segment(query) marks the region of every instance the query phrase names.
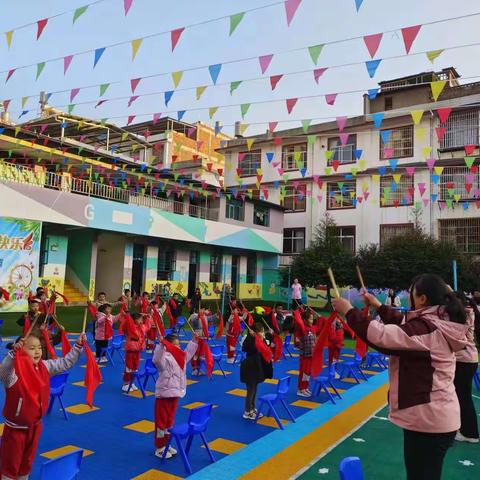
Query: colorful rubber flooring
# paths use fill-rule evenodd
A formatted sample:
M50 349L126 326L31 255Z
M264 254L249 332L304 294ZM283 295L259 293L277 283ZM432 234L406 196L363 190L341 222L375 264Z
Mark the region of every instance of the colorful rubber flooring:
M278 476L278 469L275 478L287 478L310 462L333 443L367 417L371 408L379 409L384 404L386 375L375 368L366 372L370 380L358 385L351 380L335 381L344 397L335 407L328 402L325 393L314 399L301 399L296 396L296 383L298 372L298 357L279 361L274 368L274 380L260 386L259 395L276 390L276 380L286 375L292 375L294 384L287 399L295 416L301 417L297 423L288 425L285 431L278 430L272 418L264 418L258 424L242 419L244 400L244 385L239 382L239 367L222 362L227 375L225 379L216 369L211 381L204 377L191 377L186 396L180 403L176 423L186 422L191 408L208 402L215 405L206 436L218 462L211 464L204 448L195 440L189 457L194 473L191 478L272 478L268 472L270 468L277 469L275 462L288 460L290 453L285 448L296 442L292 451L297 460L291 463L292 472L287 476ZM95 395L95 408L91 410L85 404L85 389L83 385L85 360L83 354L80 361L71 371L63 399L68 411L69 419L65 421L57 403L44 421L44 428L31 478L37 478L43 461L81 447L85 452L79 479L163 479L182 478L186 475L181 459L176 457L163 463L154 456L153 435L153 383L149 385L147 399L142 399L138 392L128 395L121 393L123 364L119 357L114 357L115 365L106 364L102 367L103 381ZM308 441L310 435L321 435L326 442L324 446L314 442L313 448L302 446L302 442ZM343 417L342 425L330 425L329 420ZM328 428L335 433L329 436L321 433L321 428ZM369 395L376 395L374 401L360 401ZM345 351L343 357L346 361L352 357L352 352ZM278 408L282 418L287 418L281 407ZM3 389L0 398L3 404ZM295 453L295 447L302 454ZM353 408L357 413L348 412Z

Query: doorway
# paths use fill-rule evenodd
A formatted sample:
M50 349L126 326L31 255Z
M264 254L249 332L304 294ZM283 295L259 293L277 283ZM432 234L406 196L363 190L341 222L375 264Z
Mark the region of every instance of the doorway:
M237 255L232 255L231 281L231 294L236 297L238 296L238 279L239 271L240 257Z
M142 289L143 283L144 269L145 249L145 245L139 244L133 244L133 253L132 276L132 293L134 292L141 296L143 291Z
M199 259L199 251L190 251L189 271L188 278L188 297L191 298L194 292L197 287L197 282Z

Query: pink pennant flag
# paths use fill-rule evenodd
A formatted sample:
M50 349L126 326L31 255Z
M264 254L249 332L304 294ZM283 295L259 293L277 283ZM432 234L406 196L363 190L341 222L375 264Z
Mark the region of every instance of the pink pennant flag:
M347 118L347 116L340 116L342 117L337 117L336 120L339 132L341 132L343 131L346 124Z
M392 148L384 148L384 157L385 159L389 159L393 157L394 151L394 149Z
M73 55L69 55L64 57L64 75L65 75L70 66L71 63L73 58Z
M37 34L36 39L38 40L42 34L48 22L48 18L46 19L44 19L37 21Z
M414 175L415 171L415 167L406 167L406 171L409 176L410 176Z
M106 100L99 100L95 106L95 108L97 108L106 102L108 101Z
M424 194L426 190L426 184L424 183L418 183L418 185L417 186L421 197L423 197Z
M429 203L429 199L423 199L423 203L425 207L427 207Z
M181 36L185 29L186 28L182 27L171 31L171 42L172 52L174 51Z
M421 26L422 25L414 25L416 26L406 27L401 29L407 55L409 53L412 45L416 38L418 33L419 33Z
M476 145L464 145L465 152L467 156L473 155L472 154L476 148Z
M131 96L129 100L127 108L129 108L132 104L134 102L140 97L138 96Z
M7 74L5 83L7 83L10 78L11 78L14 73L16 69L12 69L10 70L9 70Z
M348 133L340 133L339 136L341 143L342 146L345 146L347 143L349 135Z
M204 141L202 140L200 140L196 142L196 148L197 150L201 150L202 146L204 145Z
M124 6L125 16L127 16L130 9L132 5L133 1L134 0L124 0Z
M439 142L441 142L446 133L446 128L444 127L436 127L435 129L437 137Z
M259 59L259 61L261 69L261 73L264 74L268 68L273 58L273 54L269 54L271 55L260 56Z
M322 202L323 198L323 196L321 195L317 195L317 200L320 202Z
M238 155L238 162L241 163L244 159L246 155L246 153L244 152L240 152Z
M40 126L40 134L43 134L47 128L48 126L48 124L44 124Z
M286 100L286 105L288 113L288 114L292 114L291 113L296 104L298 100L298 98L292 98Z
M426 160L427 165L430 171L431 170L432 170L436 162L436 159L432 158L430 158Z
M284 172L284 169L282 168L278 168L277 170L280 176L283 176Z
M154 113L153 116L153 124L155 125L161 117L161 113Z
M196 130L196 128L194 127L189 127L187 131L187 135L188 137L192 137Z
M287 25L290 26L291 22L293 19L297 10L300 5L302 0L287 0L283 3L285 4L285 8L287 21Z
M6 112L8 110L11 100L9 99L10 100L5 100L2 102L4 111Z
M439 117L441 125L442 124L444 124L448 119L451 113L452 109L451 107L446 107L442 108L438 108L437 110L437 113Z
M269 122L269 132L272 133L273 133L277 126L278 126L278 122Z
M131 79L130 82L132 94L134 94L137 87L141 80L141 78L137 78L135 79Z
M320 69L315 69L313 73L314 73L314 78L316 83L318 84L319 82L320 77L324 74L327 69L328 68L318 68Z
M326 94L325 97L326 103L333 106L335 103L335 102L337 95L336 93L332 94Z
M274 145L278 145L277 146L282 144L282 137L275 137L274 140Z
M127 125L131 125L134 120L136 116L134 115L130 115L132 116L128 116L127 123Z
M282 79L283 75L276 75L270 77L270 82L272 90L272 91L275 90L276 87L279 81Z
M383 33L377 33L379 34L368 35L363 37L363 39L368 50L372 59L374 57L378 49L383 36Z
M70 95L70 102L72 102L76 96L77 96L80 91L80 88L75 88L71 90Z

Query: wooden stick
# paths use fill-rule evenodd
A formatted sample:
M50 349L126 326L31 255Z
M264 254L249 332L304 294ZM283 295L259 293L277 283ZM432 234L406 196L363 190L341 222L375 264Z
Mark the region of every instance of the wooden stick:
M360 285L363 290L367 290L366 289L362 274L359 266L357 264L356 268L357 274L360 284Z
M83 319L82 335L83 334L85 334L86 328L87 313L88 309L85 309Z
M327 271L333 288L336 296L338 298L340 298L340 294L336 283L335 280L332 269L329 267Z
M263 317L262 316L262 321L267 329L268 329L268 331L272 330L273 332L273 330L267 323Z
M32 323L31 324L29 329L26 334L23 338L24 342L29 337L32 331L36 324L39 317L39 313L37 313L34 318Z
M253 330L250 327L247 322L246 323L243 319L239 319L242 321L240 322L243 322L251 334L254 334Z

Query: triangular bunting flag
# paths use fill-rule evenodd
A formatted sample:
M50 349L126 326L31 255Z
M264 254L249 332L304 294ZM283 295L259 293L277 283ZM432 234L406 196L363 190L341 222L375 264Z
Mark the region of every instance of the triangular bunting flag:
M75 10L74 13L73 18L73 22L71 23L75 24L76 20L87 11L88 7L88 5L86 6L80 7Z
M424 112L424 110L413 110L410 112L413 121L415 125L418 125L420 122L423 116Z
M15 71L15 69L10 69L12 70L9 70L7 74L5 83L9 82L8 81L14 73Z
M181 36L185 29L186 28L182 27L171 31L171 46L172 52L174 51L176 47Z
M48 18L47 18L45 19L44 19L37 21L37 34L36 39L38 40L42 34L48 22Z
M378 49L383 36L383 33L377 33L379 34L368 35L363 37L364 42L367 48L372 59L373 59Z
M222 67L222 64L214 64L216 65L211 65L208 67L210 75L212 79L214 85L216 85L216 83Z
M372 60L365 62L366 67L370 78L373 78L380 63L381 63L381 59L376 59L378 60Z
M292 114L291 113L296 104L298 100L298 98L292 98L286 100L286 105L288 113L288 114Z
M70 66L71 63L73 58L73 55L69 55L65 57L64 58L64 75L65 75Z
M321 53L324 46L324 44L321 44L309 47L308 46L308 50L311 58L314 64L317 65L319 57Z
M124 8L125 16L127 16L132 5L133 1L134 0L124 0Z
M209 110L209 117L211 120L217 111L218 109L218 107L210 107Z
M242 83L242 81L235 81L230 83L230 94L232 95L235 90L239 88L239 87Z
M276 75L270 77L270 82L272 91L275 90L276 87L279 81L282 79L283 75Z
M287 25L290 26L291 23L299 6L300 5L302 0L285 0L284 4L285 6L286 17L287 21Z
M318 68L320 69L315 69L313 73L314 73L314 78L316 83L318 84L320 77L324 74L327 69L328 68Z
M132 116L128 116L127 121L127 125L130 125L134 120L136 116L134 115L130 115Z
M95 50L94 55L94 65L93 67L94 69L102 56L105 50L105 47L103 47Z
M445 107L443 108L438 108L437 111L438 116L440 120L440 123L443 124L447 121L451 113L452 109L451 107Z
M437 101L445 86L447 82L447 80L440 80L436 81L430 82L432 96L435 102Z
M342 117L337 117L336 120L339 132L342 132L346 124L347 118L346 116L340 116Z
M440 50L435 50L427 52L426 55L429 61L433 64L435 59L437 58L443 53L444 49L438 49Z
M355 3L357 14L363 2L363 0L355 0Z
M311 123L311 120L302 120L302 128L305 134L309 133L308 132L309 127Z
M372 119L376 128L379 129L380 129L384 118L384 113L382 112L378 112L373 114L372 115Z
M259 58L259 62L261 70L261 73L264 74L268 68L273 58L273 54L269 55L261 56Z
M176 71L178 72L174 72L170 75L172 75L173 85L174 83L174 88L177 88L183 76L183 71Z
M174 93L174 91L166 91L164 94L164 101L166 106L168 106L168 104L170 101Z
M80 91L80 88L75 88L71 90L70 95L70 101L71 103L76 96L77 96Z
M139 38L131 41L132 60L133 61L134 61L138 52L139 49L142 44L143 40L143 38Z
M412 45L415 40L418 33L420 31L421 25L414 25L416 26L406 27L401 29L402 34L406 51L407 55L409 53Z
M242 119L244 118L250 107L250 103L246 103L248 104L242 104L241 107L241 111Z
M6 40L8 48L9 49L10 49L12 41L14 31L13 30L11 31L5 32Z
M325 97L326 103L333 106L335 103L335 102L337 95L336 93L332 94L326 94Z
M242 12L230 16L230 28L229 35L231 36L234 32L238 26L241 21L242 21L245 14L246 13Z
M137 87L141 80L141 78L137 78L135 79L131 79L130 82L131 90L132 94L134 94ZM102 93L101 94L102 96Z
M196 99L197 101L200 100L201 97L205 91L207 87L208 86L200 86L196 88Z
M106 91L110 85L109 83L105 84L101 84L99 88L100 88L100 94L98 95L103 96Z
M40 62L42 63L38 63L37 66L36 79L37 81L39 77L43 71L45 66L45 62Z

